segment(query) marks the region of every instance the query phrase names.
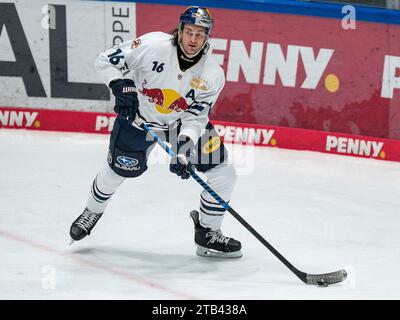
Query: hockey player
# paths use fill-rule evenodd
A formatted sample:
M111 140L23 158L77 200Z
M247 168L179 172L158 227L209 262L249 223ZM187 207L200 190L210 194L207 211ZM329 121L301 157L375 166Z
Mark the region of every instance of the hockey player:
M125 42L98 55L95 66L103 80L111 89L115 99L114 110L118 115L111 134L107 160L107 164L99 171L93 182L86 207L83 212L72 224L70 231L71 238L76 241L82 239L89 234L101 217L112 196L125 179L137 177L146 171L148 155L156 142L134 122L137 117L170 143L177 156L171 160L170 171L184 179L191 177L186 168L185 159L195 163L198 171L205 174L208 183L225 201L229 201L236 179L236 174L232 165L227 162L227 151L209 121L209 114L223 88L225 81L223 70L208 52L209 46L208 40L212 32L213 22L209 10L201 7L191 6L180 15L180 22L177 28L170 34L159 32L148 33L132 41ZM222 235L221 226L225 209L211 196L204 190L200 196L200 206L199 211L194 210L190 213L195 225L195 234L194 239L197 249L196 253L201 256L242 257L240 241Z

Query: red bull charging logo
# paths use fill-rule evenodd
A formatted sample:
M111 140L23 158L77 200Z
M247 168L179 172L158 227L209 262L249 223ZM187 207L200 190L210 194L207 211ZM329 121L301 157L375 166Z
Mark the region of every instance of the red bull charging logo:
M142 89L139 89L139 92L143 95L147 97L149 102L154 103L157 111L164 114L168 114L174 111L178 112L187 110L188 105L184 97L182 97L179 93L172 89L148 88L143 87L147 82L145 79L142 84Z

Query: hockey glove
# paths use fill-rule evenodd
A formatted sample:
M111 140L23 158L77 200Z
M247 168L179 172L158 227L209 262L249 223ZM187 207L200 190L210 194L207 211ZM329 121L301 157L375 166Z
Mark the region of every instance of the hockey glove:
M129 79L122 79L118 80L110 82L110 87L115 97L115 104L114 111L119 115L123 117L128 119L128 121L132 123L135 119L136 113L138 109L139 105L139 101L138 101L136 89L135 85L133 81Z
M187 165L190 160L192 151L194 147L194 144L190 138L186 136L180 136L176 148L173 148L175 152L175 157L171 158L170 167L170 171L181 177L181 179L187 179L191 176L187 169Z

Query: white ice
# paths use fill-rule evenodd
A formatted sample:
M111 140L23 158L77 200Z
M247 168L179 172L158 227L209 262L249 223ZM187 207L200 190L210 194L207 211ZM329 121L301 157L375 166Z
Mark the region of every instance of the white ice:
M0 131L0 299L283 299L400 299L400 279L398 272L400 265L400 163L271 148L254 148L227 145L239 175L231 203L232 207L298 269L308 273L323 273L345 268L350 275L344 283L323 288L305 285L231 215L227 212L223 226L224 233L241 241L243 246L243 258L228 260L209 259L196 256L193 240L193 228L189 212L198 207L200 187L194 180L182 181L168 171L168 158L162 149L156 149L151 156L149 170L139 178L124 182L90 236L69 246L69 226L83 210L93 178L106 158L109 136L103 135L4 130Z

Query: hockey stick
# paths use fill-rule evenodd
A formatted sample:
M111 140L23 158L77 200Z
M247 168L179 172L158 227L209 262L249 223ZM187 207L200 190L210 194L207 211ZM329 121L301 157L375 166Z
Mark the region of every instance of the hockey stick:
M327 286L327 285L341 282L345 280L347 276L347 272L343 269L338 271L321 274L309 274L301 271L296 268L267 241L250 225L224 200L194 171L193 166L189 161L187 164L187 169L191 176L222 206L229 212L252 234L266 247L287 267L302 281L307 284L314 285ZM172 157L176 155L172 149L163 141L144 123L137 117L135 122L148 132L163 149Z

